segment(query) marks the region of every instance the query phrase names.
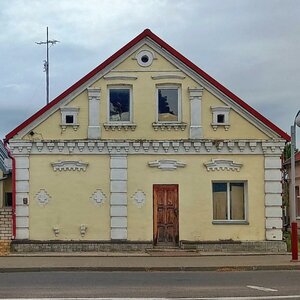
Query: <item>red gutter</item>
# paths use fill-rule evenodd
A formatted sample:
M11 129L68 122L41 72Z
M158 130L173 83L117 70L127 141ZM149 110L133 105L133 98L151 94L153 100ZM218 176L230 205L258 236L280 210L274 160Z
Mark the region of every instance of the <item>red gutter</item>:
M12 160L12 239L15 239L16 237L16 164L15 159L11 153L11 152L7 145L7 141L5 139L4 142L4 146L7 151L8 155Z

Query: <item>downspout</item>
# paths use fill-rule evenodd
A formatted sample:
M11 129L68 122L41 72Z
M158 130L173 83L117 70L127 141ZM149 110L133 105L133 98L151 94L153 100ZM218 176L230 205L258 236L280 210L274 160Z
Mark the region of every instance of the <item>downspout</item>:
M11 152L7 145L7 140L4 140L4 146L6 149L8 153L8 155L12 160L12 239L15 239L16 237L16 164L15 159L11 153Z

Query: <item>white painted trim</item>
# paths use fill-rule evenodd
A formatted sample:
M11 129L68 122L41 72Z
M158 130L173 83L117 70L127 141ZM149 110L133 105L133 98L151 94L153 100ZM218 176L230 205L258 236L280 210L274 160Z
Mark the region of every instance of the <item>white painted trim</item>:
M52 166L54 171L86 171L87 167L90 164L80 161L62 160L59 161L51 163Z
M157 160L148 162L149 167L155 167L164 171L173 171L180 167L180 168L184 168L186 165L186 163L180 161L169 159L165 159L161 160Z
M225 171L223 170L231 171L235 171L239 172L243 164L232 161L234 160L218 159L211 159L211 161L203 164L206 166L208 172L209 171L221 171L219 170Z
M202 114L202 105L203 87L198 87L200 88L189 88L190 110L190 139L199 139L203 138L202 120L201 116Z
M164 73L166 74L161 73L161 74L151 76L152 79L154 80L158 80L169 79L167 80L173 79L177 79L182 80L186 78L186 76L177 74Z
M137 80L138 77L137 76L129 75L123 74L125 75L119 74L115 75L113 74L109 74L102 77L107 80Z
M91 139L98 139L101 137L100 116L100 97L101 89L99 88L88 88L88 108L89 112L88 117L88 138Z

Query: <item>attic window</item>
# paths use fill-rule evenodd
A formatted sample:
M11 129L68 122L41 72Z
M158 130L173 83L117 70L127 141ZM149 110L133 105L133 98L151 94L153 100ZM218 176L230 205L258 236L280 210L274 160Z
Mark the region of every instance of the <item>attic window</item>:
M79 126L78 122L78 118L79 108L69 107L63 107L60 109L61 113L61 126L62 130L66 130L67 127L71 127L75 130L77 130Z
M142 50L137 54L135 58L140 66L145 67L146 67L150 66L155 58L154 53L151 52L153 51L146 50Z
M211 124L213 128L213 130L218 130L216 129L220 126L223 126L226 131L228 130L230 126L229 119L230 107L226 106L219 106L217 107L211 107L212 113L212 122Z

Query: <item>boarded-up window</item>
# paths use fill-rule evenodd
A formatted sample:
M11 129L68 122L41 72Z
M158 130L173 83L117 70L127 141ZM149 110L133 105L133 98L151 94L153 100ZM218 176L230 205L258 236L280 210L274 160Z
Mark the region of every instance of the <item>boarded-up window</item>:
M213 184L213 220L245 220L245 197L244 182L218 182Z

